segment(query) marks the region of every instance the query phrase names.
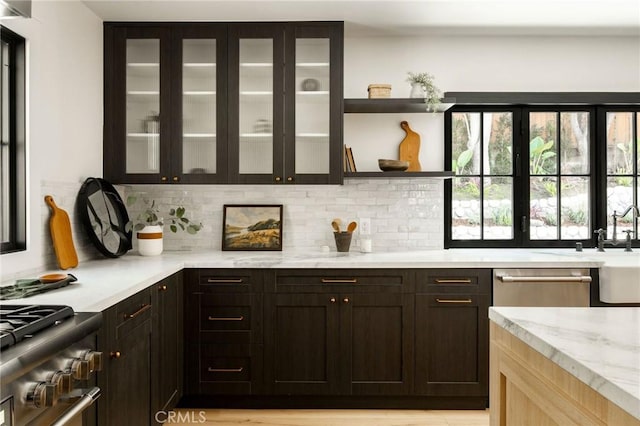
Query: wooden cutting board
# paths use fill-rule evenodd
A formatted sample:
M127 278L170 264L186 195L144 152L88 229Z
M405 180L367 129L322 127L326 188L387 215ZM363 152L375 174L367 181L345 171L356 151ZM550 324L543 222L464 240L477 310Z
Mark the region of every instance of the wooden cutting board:
M72 237L71 227L69 217L66 211L58 207L51 196L47 195L45 199L46 204L51 208L52 212L49 224L51 236L59 267L64 270L65 269L76 267L78 264L78 260Z
M402 121L400 124L402 129L406 131L406 135L399 145L399 160L408 161L409 165L407 171L421 171L421 166L419 161L420 139L420 135L411 129L407 121Z

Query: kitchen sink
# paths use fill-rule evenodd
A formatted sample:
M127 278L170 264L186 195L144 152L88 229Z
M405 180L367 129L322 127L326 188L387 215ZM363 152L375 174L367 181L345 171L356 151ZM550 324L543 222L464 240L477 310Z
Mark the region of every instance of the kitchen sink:
M604 260L604 265L600 267L599 277L600 293L600 301L607 303L640 303L640 252L626 252L622 251L593 252L586 254L586 257L596 260Z

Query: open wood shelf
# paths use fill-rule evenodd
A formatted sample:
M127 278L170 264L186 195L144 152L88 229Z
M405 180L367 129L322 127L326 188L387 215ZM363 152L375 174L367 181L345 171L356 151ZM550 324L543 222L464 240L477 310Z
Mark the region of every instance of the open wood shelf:
M450 171L427 171L417 172L395 171L390 171L386 172L380 171L378 172L374 171L366 172L344 172L344 177L347 178L417 178L421 177L425 178L450 178L454 176L454 172Z
M361 98L344 99L344 112L347 113L441 113L452 107L456 102L455 98L449 97L441 98L441 102L438 106L436 111L427 111L427 107L424 99L420 98L377 98L371 99Z

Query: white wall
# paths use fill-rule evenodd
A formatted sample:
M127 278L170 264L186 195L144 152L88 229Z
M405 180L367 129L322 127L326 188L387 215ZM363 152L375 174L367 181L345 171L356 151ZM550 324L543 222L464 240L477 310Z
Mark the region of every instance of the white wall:
M30 87L29 131L30 227L28 252L0 256L2 279L54 266L46 222L49 215L41 197L48 192L71 214L74 225L74 238L82 259L97 255L87 244L73 218L75 195L85 176L102 176L102 25L100 20L78 1L34 0L32 19L2 22L9 28L27 37L29 43ZM405 80L407 71L432 73L442 91L640 91L640 37L443 37L431 36L423 38L346 38L345 43L345 98L366 97L369 83L391 83L393 97L408 97L409 85ZM180 188L180 198L188 198L207 226L197 239L197 246L217 247L221 206L224 202L284 200L293 216L288 220L292 227L285 231L285 243L290 249L316 246L327 239L319 233L304 234L305 217L313 217L314 226L323 227L335 214L353 217L371 215L373 230L386 234L385 241L393 241L394 233L416 233L424 240L407 243L408 248L442 248L442 181L408 183L382 180L357 182L353 181L342 187L303 188L279 186L261 186L257 191L241 187L205 186ZM353 148L359 170L377 170L377 158L397 158L397 146L405 135L398 123L405 118L422 137L421 161L424 170L441 170L443 166L443 115L427 114L347 114L345 118L345 143ZM407 205L421 205L425 201L439 210L420 217ZM148 191L159 197L166 191L170 200L176 188L156 187ZM169 247L179 248L191 241L169 241ZM327 205L324 211L318 210L317 196ZM410 219L409 228L397 224ZM361 200L370 204L358 205L352 200ZM398 201L398 192L407 199ZM209 200L204 204L199 200L201 196Z
M410 85L406 82L407 72L428 72L434 76L436 85L443 91L559 91L640 91L640 37L544 37L522 36L507 37L469 36L432 36L423 38L349 38L345 39L344 92L345 98L367 98L367 86L372 83L387 83L392 85L392 98L409 97ZM377 158L397 158L398 145L405 135L399 124L404 119L421 135L421 162L423 170L442 170L443 164L444 121L441 114L345 114L344 143L353 148L358 170L377 170Z
M43 191L52 194L58 205L73 215L76 194L81 182L86 176L102 176L102 21L79 1L66 1L35 0L32 4L32 19L3 20L2 24L27 39L28 105L27 117L28 223L27 252L0 255L0 268L3 277L12 275L17 271L29 271L52 267L51 240L48 234L48 209L43 200ZM83 246L81 239L75 244ZM81 259L84 253L79 249Z

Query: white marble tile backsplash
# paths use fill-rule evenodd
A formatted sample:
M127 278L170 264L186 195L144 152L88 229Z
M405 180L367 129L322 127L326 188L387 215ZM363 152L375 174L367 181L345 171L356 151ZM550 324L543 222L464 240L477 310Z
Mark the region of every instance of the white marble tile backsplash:
M196 235L181 233L173 234L165 227L165 250L179 250L195 248L220 249L222 232L222 213L224 204L283 204L283 249L288 250L316 249L326 245L333 251L335 247L330 221L337 217L347 222L364 217L371 219L373 251L394 251L436 249L443 249L443 180L423 178L414 179L345 179L344 185L196 185L134 185L125 187L126 194L137 193L156 200L163 213L177 205L184 205L187 211L187 218L201 220L205 227ZM359 250L359 234L355 235L351 249ZM139 205L129 210L130 217L135 218L140 209Z

